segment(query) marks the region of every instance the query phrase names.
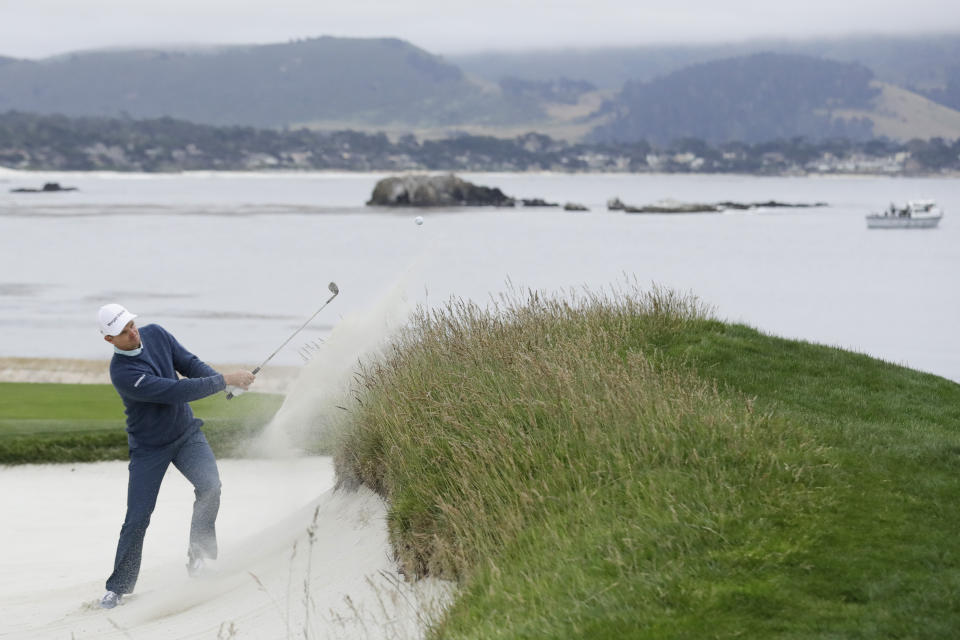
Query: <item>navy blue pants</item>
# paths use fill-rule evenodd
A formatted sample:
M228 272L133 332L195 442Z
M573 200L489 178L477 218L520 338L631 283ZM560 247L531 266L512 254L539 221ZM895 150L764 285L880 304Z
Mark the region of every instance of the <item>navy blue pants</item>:
M131 448L130 454L127 509L118 544L113 572L106 582L106 589L121 594L131 593L136 584L140 568L144 537L154 509L162 481L169 464L173 464L194 486L195 495L189 540L188 555L217 558L217 548L215 524L219 508L221 484L214 455L202 431L198 427L165 447L157 449Z

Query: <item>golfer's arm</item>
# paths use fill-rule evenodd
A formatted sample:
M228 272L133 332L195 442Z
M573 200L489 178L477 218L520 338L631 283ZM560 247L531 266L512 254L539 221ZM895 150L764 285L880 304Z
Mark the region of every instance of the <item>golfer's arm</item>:
M175 359L175 367L176 371L187 378L201 378L219 375L219 373L196 356L185 351L186 357L179 359Z
M173 380L144 373L129 376L122 380L118 386L125 396L138 401L165 404L175 404L194 401L214 394L223 390L226 386L222 375L214 371L214 375L195 378L184 378L177 380Z

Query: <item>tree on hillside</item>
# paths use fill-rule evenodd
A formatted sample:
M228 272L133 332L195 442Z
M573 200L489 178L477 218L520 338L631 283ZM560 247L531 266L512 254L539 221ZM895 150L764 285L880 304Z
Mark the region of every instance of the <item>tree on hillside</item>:
M950 108L960 110L960 66L954 66L948 69L945 87L941 89L935 89L927 91L921 91L925 96L932 100Z

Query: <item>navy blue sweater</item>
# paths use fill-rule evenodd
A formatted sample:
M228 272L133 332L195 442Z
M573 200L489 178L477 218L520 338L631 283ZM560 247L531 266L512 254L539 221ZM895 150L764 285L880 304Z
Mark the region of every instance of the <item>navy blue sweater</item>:
M200 426L204 423L194 416L188 403L224 390L225 386L224 377L188 351L168 332L158 325L152 324L139 328L143 351L136 357L115 353L110 365L111 381L122 399L125 407L128 439L131 448L143 447L152 448L169 444L190 430ZM177 372L185 377L178 380Z

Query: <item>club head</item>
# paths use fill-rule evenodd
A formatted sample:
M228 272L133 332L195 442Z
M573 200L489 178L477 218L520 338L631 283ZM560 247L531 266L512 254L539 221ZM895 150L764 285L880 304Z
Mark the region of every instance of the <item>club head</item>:
M335 295L337 295L339 292L338 286L334 282L330 282L328 286L329 291Z

